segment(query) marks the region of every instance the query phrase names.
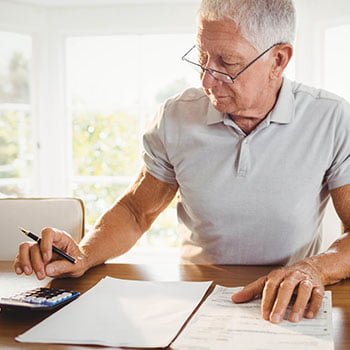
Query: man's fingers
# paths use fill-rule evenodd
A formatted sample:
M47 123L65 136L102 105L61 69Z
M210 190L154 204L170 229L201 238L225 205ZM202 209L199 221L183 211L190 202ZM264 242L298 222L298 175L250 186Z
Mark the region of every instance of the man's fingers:
M54 239L55 231L54 229L50 228L44 228L41 232L41 241L40 246L44 262L47 263L52 259L52 247Z
M19 247L19 252L16 259L17 261L15 267L17 273L18 268L20 268L26 275L30 275L33 271L30 259L30 248L34 243L22 242Z
M265 276L264 276L253 282L244 287L242 290L234 294L233 294L231 298L234 303L241 303L249 301L261 295L262 292L265 284L266 278Z
M50 263L46 266L46 274L51 277L80 277L85 271L84 259L82 257L78 258L76 264L72 264L71 262L64 260L57 260Z
M32 266L35 273L36 274L38 279L41 280L45 278L44 263L42 258L40 249L38 244L34 244L30 249L30 257Z
M286 312L287 308L292 297L294 291L300 280L295 277L296 276L291 275L291 276L287 278L280 283L276 299L273 306L272 310L269 316L270 321L273 323L278 323L282 321Z
M305 317L308 318L314 318L317 314L322 304L323 299L324 295L324 288L322 287L315 287L312 291L311 297L310 304L307 311L306 310Z
M18 253L15 260L14 267L17 274L25 273L27 275L31 275L34 269L38 279L43 279L47 276L54 277L79 277L86 271L86 258L75 241L71 237L68 233L52 228L44 228L41 233L41 239L40 243L25 242L20 245ZM73 256L77 259L77 263L73 264L65 259L52 253L52 247L55 246Z
M313 288L313 284L311 280L307 279L303 280L299 283L299 284L297 297L295 301L288 319L292 322L298 322L302 319L303 315L311 296Z
M284 319L294 294L296 294L295 302L292 306L288 319L293 322L298 322L302 317L313 318L317 313L321 307L324 294L324 288L320 274L310 263L302 261L288 267L281 268L271 271L268 275L263 277L248 285L239 292L231 296L232 301L236 303L245 302L262 295L261 308L261 312L264 319L274 323L279 323Z
M45 270L46 270L46 274L51 277L56 277L58 276L63 277L62 275L66 274L70 272L74 269L74 264L71 263L65 260L57 260L47 264Z
M281 282L283 279L284 275L283 271L278 269L273 271L268 275L262 295L261 310L262 316L265 320L269 320L270 316L278 291Z
M19 275L23 274L23 270L20 263L18 259L18 255L17 255L14 262L14 268L17 275Z

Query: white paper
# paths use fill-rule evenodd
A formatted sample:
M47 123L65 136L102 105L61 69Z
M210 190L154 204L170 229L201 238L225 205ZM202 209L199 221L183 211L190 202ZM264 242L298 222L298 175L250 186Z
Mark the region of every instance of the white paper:
M298 323L294 323L284 320L279 324L274 324L262 319L260 310L261 300L255 300L248 303L234 304L231 300L231 295L241 288L228 288L217 286L171 346L172 349L198 349L202 350L219 349L269 350L273 349L284 350L307 350L311 349L324 350L334 349L332 324L331 291L326 291L321 310L315 319L303 319Z
M200 302L211 282L157 282L124 280L107 277L79 298L55 313L28 331L15 339L21 342L76 344L88 344L109 346L142 347L164 347L170 344L194 309Z
M29 276L23 275L18 275L14 272L0 272L0 297L9 297L22 292L40 287L47 287L48 283L53 279L51 278L47 278L39 281L34 274Z

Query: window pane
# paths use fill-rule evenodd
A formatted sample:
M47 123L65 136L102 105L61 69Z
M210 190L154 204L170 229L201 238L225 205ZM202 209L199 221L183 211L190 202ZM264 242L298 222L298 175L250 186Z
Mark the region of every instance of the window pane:
M88 183L87 181L80 182L76 181L74 185L73 191L75 196L79 197L84 199L84 203L86 208L86 224L89 228L94 224L100 215L119 197L120 197L125 190L125 185L113 184L106 184L101 181L93 182Z
M138 136L138 120L135 115L127 114L123 112L99 113L86 110L73 113L73 154L74 174L80 176L134 176L136 172L138 164L139 139Z
M31 56L31 40L29 36L5 32L0 32L0 82L1 80L0 89L0 103L29 103L29 68Z
M141 135L149 119L153 118L159 107L167 98L174 95L191 86L199 86L199 76L181 60L182 55L193 45L194 35L185 34L173 35L129 35L100 37L68 38L67 43L67 66L69 94L68 98L73 128L73 193L87 201L87 221L90 225L123 194L135 177L141 164ZM171 247L178 246L178 239L176 233L176 215L174 202L158 219L145 237L138 242L138 246L164 246Z
M31 52L31 39L29 36L12 33L0 32L0 104L0 196L23 196L31 192L30 184L33 168L33 131L29 92Z
M338 94L350 100L350 89L349 82L347 78L350 77L350 68L349 64L350 58L350 48L348 44L348 39L350 35L350 25L346 25L342 26L330 28L326 31L325 38L325 44L324 53L325 57L324 82L324 86L326 89Z
M70 93L69 100L72 108L93 108L104 111L109 111L114 109L119 111L126 110L130 113L137 111L138 95L139 58L138 37L125 35L126 36L86 37L71 38L67 39L67 74Z
M75 176L134 176L139 163L139 140L140 128L138 114L139 105L137 93L138 79L138 40L136 36L120 36L116 37L103 37L71 38L67 40L67 57L68 79L72 114L73 130L73 171Z
M144 107L144 112L147 119L152 118L159 107L165 100L179 93L189 87L196 87L200 85L199 73L195 70L187 63L181 60L184 53L195 43L193 35L183 34L176 35L152 35L142 36L140 42L142 55L142 59L140 63L142 103Z

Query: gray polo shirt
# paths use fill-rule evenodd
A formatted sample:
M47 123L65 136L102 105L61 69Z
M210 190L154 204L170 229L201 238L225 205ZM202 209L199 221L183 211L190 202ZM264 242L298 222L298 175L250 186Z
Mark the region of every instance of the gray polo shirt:
M350 105L344 100L332 94L284 79L277 103L267 117L247 136L228 116L217 111L201 89L190 89L165 103L144 136L144 159L148 172L161 181L179 184L179 198L177 209L181 239L183 261L201 264L287 264L318 252L321 242L321 223L330 190L350 183Z

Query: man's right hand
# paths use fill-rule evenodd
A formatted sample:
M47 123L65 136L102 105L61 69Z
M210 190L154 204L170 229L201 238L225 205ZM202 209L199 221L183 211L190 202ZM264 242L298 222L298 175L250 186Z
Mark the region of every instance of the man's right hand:
M24 242L20 244L18 253L14 263L14 267L17 274L23 274L30 275L34 272L39 280L43 280L46 276L51 277L79 277L88 269L86 256L77 244L68 233L52 228L44 228L41 233L41 240L40 244L31 242ZM74 264L52 252L52 246L54 245L62 250L76 259L76 263Z

